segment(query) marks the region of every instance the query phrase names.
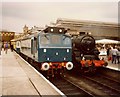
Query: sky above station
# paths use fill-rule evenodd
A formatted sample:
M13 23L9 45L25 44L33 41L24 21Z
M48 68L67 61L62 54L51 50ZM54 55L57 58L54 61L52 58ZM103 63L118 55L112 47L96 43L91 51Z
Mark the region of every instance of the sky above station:
M23 0L10 0L12 1L6 0L2 0L2 2L0 2L0 30L4 30L11 31L18 33L19 33L23 32L23 28L25 24L26 25L30 28L34 26L41 27L45 27L43 26L48 25L52 22L57 22L55 21L59 18L73 19L78 20L84 20L97 21L114 23L118 23L118 0L55 0L27 0L26 2Z

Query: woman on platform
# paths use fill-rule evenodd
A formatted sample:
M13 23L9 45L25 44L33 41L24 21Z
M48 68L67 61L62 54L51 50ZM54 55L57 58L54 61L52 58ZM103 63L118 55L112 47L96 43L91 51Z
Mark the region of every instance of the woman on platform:
M117 55L117 59L119 65L120 63L120 48L118 48Z

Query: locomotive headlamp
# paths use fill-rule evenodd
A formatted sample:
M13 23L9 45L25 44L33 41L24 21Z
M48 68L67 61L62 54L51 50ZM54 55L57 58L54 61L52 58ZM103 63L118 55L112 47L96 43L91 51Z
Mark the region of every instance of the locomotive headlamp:
M66 60L66 57L64 57L64 60Z
M59 29L59 32L62 32L62 29Z
M56 52L56 56L57 55L60 53Z
M67 52L69 52L69 49L67 49Z
M47 60L50 60L50 58L47 58Z
M43 52L46 52L46 49L44 49Z
M53 32L53 29L51 29L51 32Z
M71 62L67 62L66 65L67 70L71 70L73 67L73 63Z

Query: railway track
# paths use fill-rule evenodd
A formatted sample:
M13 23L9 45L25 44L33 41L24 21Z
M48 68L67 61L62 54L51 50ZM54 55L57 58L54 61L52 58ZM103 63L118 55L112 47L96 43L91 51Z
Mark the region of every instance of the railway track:
M98 72L103 75L111 78L112 79L116 80L120 82L120 78L119 80L120 76L120 71L113 70L108 68L106 68L102 67L104 68L99 68ZM119 68L119 67L118 66L118 68Z
M119 81L109 77L103 75L97 74L97 76L88 77L90 76L87 77L86 75L86 78L94 81L98 83L103 84L103 86L109 87L110 88L114 90L119 93L120 93L120 82Z
M74 96L79 97L95 97L97 96L92 94L80 87L76 84L75 84L69 80L65 79L67 78L59 77L57 80L57 78L52 80L51 82L59 89L68 97Z
M94 94L99 96L103 96L107 97L105 96L112 97L118 97L120 94L120 85L119 81L113 79L109 77L109 78L105 76L101 75L97 75L99 74L93 76L79 75L71 74L73 75L69 74L65 77L67 77L67 79L75 83L81 87L84 87L82 88L86 89L86 91L92 92Z
M71 95L76 96L89 97L95 97L95 96L83 89L73 83L68 80L67 80L63 77L54 77L54 79L53 77L51 81L55 86L59 87L57 88L59 89L68 97L73 96ZM34 66L31 61L27 61L29 60L25 58L27 57L24 56L23 57L25 60L26 61L30 62L28 63L31 64L33 66ZM38 69L34 67L37 71ZM50 77L49 80L51 79Z
M120 87L119 85L120 85L119 83L112 80L107 79L100 76L99 76L95 78L96 77L93 78L85 76L84 77L85 79L90 81L94 83L94 85L98 86L97 85L99 86L95 89L100 89L101 90L108 95L113 96L114 95L115 96L119 96L120 94L120 89L119 91ZM102 78L102 79L101 80L101 78Z
M108 73L106 74L107 70L105 73L105 71L100 73L101 74L92 75L94 76L77 75L74 72L74 74L70 72L69 73L68 75L67 73L65 78L63 77L57 77L50 81L66 95L69 97L72 96L78 96L97 97L95 96L100 97L104 96L107 97L115 97L113 96L118 97L120 94L120 79L119 81L116 75L115 76L116 72L115 71L111 72L109 69L109 74ZM119 75L118 71L117 74L118 75ZM108 76L108 77L106 76L107 74ZM108 75L110 74L110 76Z

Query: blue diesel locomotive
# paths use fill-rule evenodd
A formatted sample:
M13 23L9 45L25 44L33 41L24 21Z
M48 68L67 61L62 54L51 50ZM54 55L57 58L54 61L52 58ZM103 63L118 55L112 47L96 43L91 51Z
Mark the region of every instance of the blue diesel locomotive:
M73 68L72 57L72 42L70 36L66 35L65 34L66 30L64 28L58 27L47 27L46 29L42 30L38 33L35 33L31 35L25 36L11 42L15 42L15 46L14 46L16 51L30 63L37 69L43 72L48 76L51 75L53 78L55 75L56 74L60 74L64 75L65 71L67 70L71 70Z

